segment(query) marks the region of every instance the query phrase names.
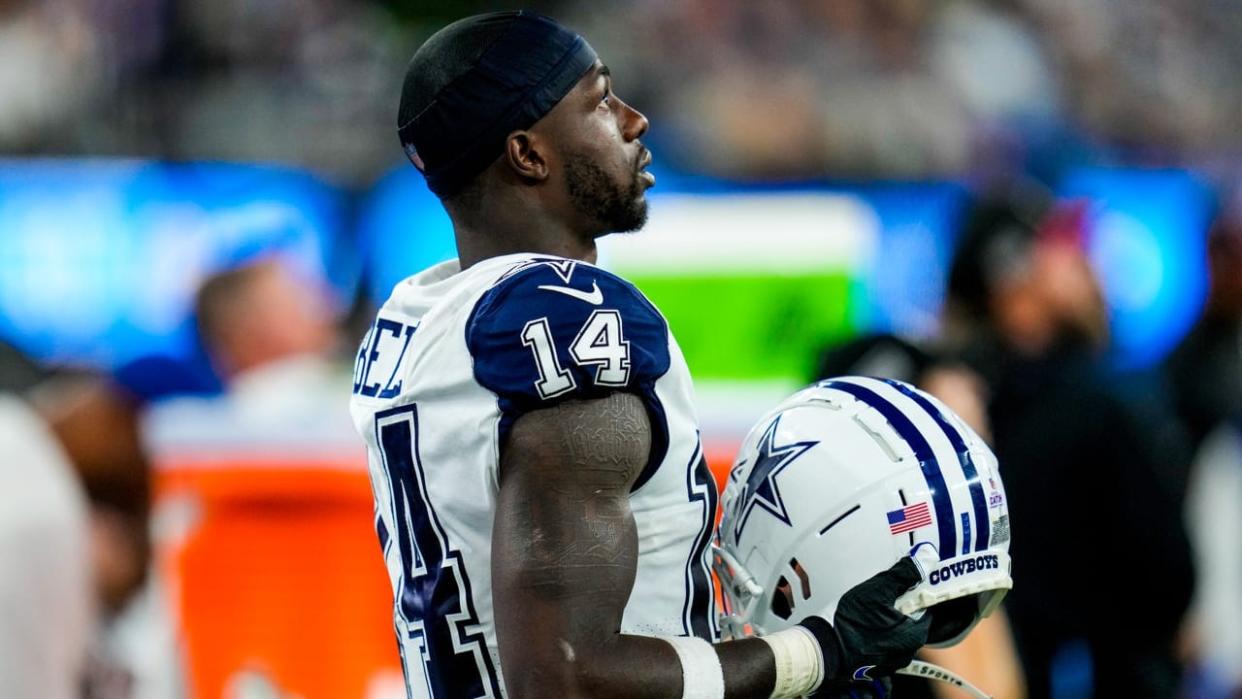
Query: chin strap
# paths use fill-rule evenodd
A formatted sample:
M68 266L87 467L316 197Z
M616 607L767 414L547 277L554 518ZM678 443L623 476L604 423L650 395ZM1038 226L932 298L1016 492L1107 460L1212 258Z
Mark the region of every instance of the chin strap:
M899 674L941 681L961 689L977 699L991 699L991 697L972 685L957 674L935 665L920 661L913 661L906 667L896 672Z

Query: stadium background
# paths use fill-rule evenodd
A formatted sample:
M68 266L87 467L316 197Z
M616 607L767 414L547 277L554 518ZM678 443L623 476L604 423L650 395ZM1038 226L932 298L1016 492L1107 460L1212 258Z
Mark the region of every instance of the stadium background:
M494 3L321 0L6 0L0 3L0 324L0 337L47 366L103 371L153 401L149 443L155 465L156 598L173 630L151 632L150 621L126 621L111 632L146 695L263 696L275 686L298 696L360 696L359 676L376 698L392 691L394 656L361 456L343 412L354 350L370 311L399 279L453 255L448 219L398 149L392 121L404 63L419 41L445 21ZM1198 319L1208 291L1206 252L1211 221L1234 212L1238 167L1242 7L1226 0L1112 2L1108 0L835 0L763 3L740 0L629 0L609 3L531 2L585 33L614 71L617 91L649 116L657 177L648 231L603 244L601 263L636 282L667 315L697 381L706 445L719 471L754 418L811 376L821 349L865 332L890 332L917 339L935 337L949 262L970 195L1017 182L1039 182L1063 199L1087 202L1089 256L1107 298L1114 335L1108 360L1119 386L1141 386ZM197 342L190 307L201 280L215 272L274 254L326 291L341 332L335 366L343 389L302 396L313 416L244 424L234 415L197 412L221 389ZM1090 682L1072 662L1059 686L1071 697ZM143 680L167 670L175 662L182 680Z

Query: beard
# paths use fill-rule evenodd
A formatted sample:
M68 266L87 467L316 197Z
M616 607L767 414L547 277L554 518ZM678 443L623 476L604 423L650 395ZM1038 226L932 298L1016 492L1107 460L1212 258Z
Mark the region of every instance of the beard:
M581 155L575 155L566 160L566 186L570 202L578 213L602 227L601 234L638 231L647 222L648 206L643 194L644 188L636 166L628 184L617 183L596 163Z

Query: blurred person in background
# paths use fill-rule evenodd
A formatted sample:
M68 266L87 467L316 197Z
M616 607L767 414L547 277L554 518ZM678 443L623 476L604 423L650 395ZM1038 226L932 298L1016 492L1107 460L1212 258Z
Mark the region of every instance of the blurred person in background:
M84 10L83 3L72 0L0 0L0 96L0 153L34 153L60 150L66 148L65 132L71 128L72 121L99 91L103 71L96 63L98 37Z
M101 634L143 583L149 554L146 520L148 509L148 467L137 433L137 403L121 389L99 376L49 378L7 346L0 354L0 446L0 590L0 696L56 699L83 696L106 698L125 696L130 683L124 670L106 653Z
M50 699L68 699L79 696L93 625L95 606L92 596L89 551L88 508L85 494L66 452L44 420L6 384L0 396L0 495L4 501L0 509L0 695L11 697L46 697ZM13 356L0 361L7 377L24 372L14 368Z
M912 384L936 397L957 414L978 434L990 440L986 400L986 389L980 376L963 364L940 356L934 348L919 346L892 335L879 334L866 336L826 349L819 358L816 380L848 375L890 378ZM1025 683L1007 616L1002 606L990 616L981 620L965 639L950 648L923 648L918 657L970 679L978 687L997 699L1021 699L1026 696ZM894 693L903 699L929 698L944 699L965 699L971 695L948 684L898 675L894 680Z
M1242 186L1231 198L1224 201L1208 240L1209 294L1201 316L1194 327L1166 362L1166 372L1175 392L1177 410L1197 447L1222 424L1242 416Z
M1174 647L1195 579L1182 510L1188 454L1175 420L1154 418L1155 411L1128 404L1115 396L1096 361L1109 338L1105 305L1082 246L1084 211L1080 206L1051 210L1044 198L1020 193L1012 197L980 202L971 214L950 270L946 333L953 348L985 379L993 444L1006 483L1013 529L1019 533L1012 545L1016 585L1006 600L1031 697L1051 696L1056 669L1066 667L1067 649L1086 646L1095 697L1173 697L1178 695L1182 672Z
M1164 366L1179 414L1196 447L1187 496L1187 518L1195 548L1198 580L1185 651L1198 665L1193 679L1196 696L1207 698L1237 696L1242 692L1242 579L1242 512L1237 504L1242 500L1242 189L1227 194L1208 240L1209 296L1201 318Z
M274 257L258 259L207 277L196 295L195 312L200 336L212 365L221 378L228 392L235 396L245 396L275 388L272 394L289 395L288 386L303 387L293 397L295 406L301 401L307 384L317 385L327 369L327 356L335 340L334 320L325 291L300 275L289 265Z

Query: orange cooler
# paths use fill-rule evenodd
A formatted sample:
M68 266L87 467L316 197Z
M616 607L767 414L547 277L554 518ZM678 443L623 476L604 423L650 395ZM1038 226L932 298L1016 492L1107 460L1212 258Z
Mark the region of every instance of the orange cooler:
M187 685L195 699L242 699L248 696L314 699L385 699L405 696L392 619L392 594L373 526L373 503L367 473L358 458L325 459L318 462L195 458L159 464L156 487L157 510L182 521L179 536L165 537L157 555L186 655Z

